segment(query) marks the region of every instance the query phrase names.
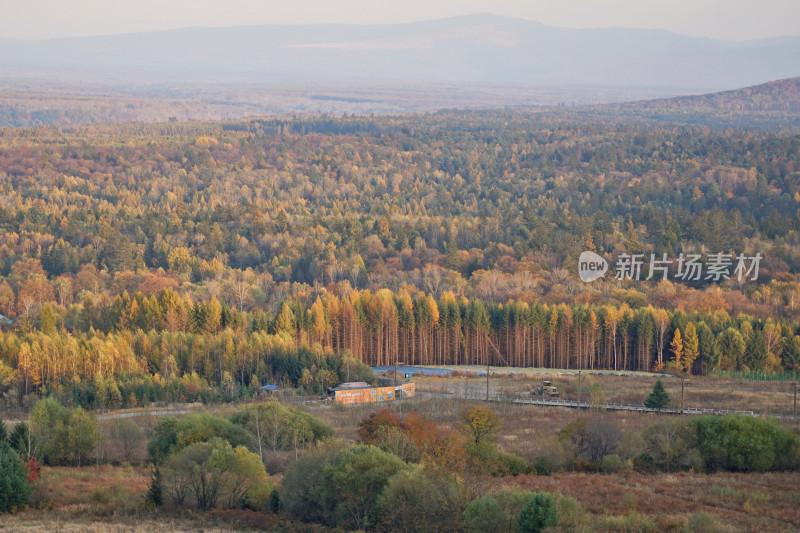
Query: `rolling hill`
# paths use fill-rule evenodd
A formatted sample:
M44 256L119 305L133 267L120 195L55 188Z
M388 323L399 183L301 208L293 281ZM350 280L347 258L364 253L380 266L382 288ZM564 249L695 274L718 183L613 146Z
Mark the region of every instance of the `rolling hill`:
M627 103L611 106L625 109L662 110L680 108L686 111L690 110L708 112L767 112L796 113L800 112L800 77L772 81L758 85L739 89L701 95L692 95Z

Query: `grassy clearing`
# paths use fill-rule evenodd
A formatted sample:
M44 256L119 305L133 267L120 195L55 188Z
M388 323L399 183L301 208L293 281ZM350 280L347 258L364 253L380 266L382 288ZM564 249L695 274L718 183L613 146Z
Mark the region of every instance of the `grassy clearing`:
M543 476L532 475L490 479L487 489L493 490L502 486L514 485L531 490L542 490L571 495L582 505L581 520L586 522L585 531L692 531L715 532L753 531L776 532L800 530L800 492L797 488L800 477L794 473L748 474L705 474L687 473L648 475L627 472L613 475L566 473ZM172 514L168 511L155 512L143 503L143 493L149 480L147 468L122 466L90 466L79 468L44 468L40 481L38 507L14 515L4 516L0 526L0 531L39 532L49 531L90 532L108 531L137 533L146 531L213 532L244 530L293 531L321 532L329 530L320 526L296 523L283 516L238 510Z
M646 475L624 470L616 474L557 473L550 476L525 476L489 479L490 486L517 485L530 490L545 490L569 495L579 500L588 521L587 531L800 531L800 473L742 474L710 474L685 473ZM43 468L30 510L3 518L0 531L205 531L257 530L326 531L323 527L295 523L282 516L242 511L219 511L211 513L155 512L145 506L143 495L149 483L149 467L125 465ZM439 378L427 377L416 380L422 393L417 398L389 403L345 406L298 397L285 398L333 425L339 438L354 440L359 423L370 414L387 406L402 415L413 409L441 424L455 428L461 410L468 405L487 405L479 400L464 400L457 391L485 386L485 378L463 377ZM513 452L531 461L544 454L558 463L562 450L555 437L559 430L585 413L570 409L517 404L505 401L489 404L502 418L497 443L502 451ZM589 386L589 379L599 379L610 397L617 388L626 388L616 396L648 394L653 380L611 376L583 377L581 386ZM604 415L622 430L639 432L668 415L636 412L609 412ZM492 378L490 385L524 394L540 380L522 376ZM701 383L717 396L723 396L728 385L716 379ZM224 415L241 408L241 404L208 407L209 412ZM565 394L576 394L577 381L554 381ZM436 391L443 396L425 396L424 391ZM286 463L294 459L294 452L287 452Z
M82 513L88 510L92 514L105 517L109 514L132 515L144 508L143 492L147 489L150 479L149 467L124 465L120 466L102 465L78 468L68 467L43 467L33 495L31 507L43 509L60 509L68 512L78 508Z
M613 531L678 531L688 525L693 515L703 513L710 516L720 531L752 531L779 532L800 530L800 508L796 500L796 488L799 477L793 473L745 474L700 474L688 473L649 475L631 473L620 475L609 475L566 473L549 476L523 476L498 480L497 484L516 485L526 489L553 491L573 496L580 502L592 520L594 530ZM702 523L701 519L694 518L695 522Z
M205 513L183 510L172 511L168 509L154 510L145 503L144 496L150 481L150 470L147 466L111 465L76 467L42 467L30 507L25 511L11 515L4 515L0 521L0 532L104 532L135 533L156 531L213 533L230 531L253 530L311 532L328 530L320 526L301 524L282 516L242 510L216 511Z
M491 396L499 395L508 401L516 399L534 397L531 393L544 379L551 380L560 391L560 399L587 400L592 386L597 382L602 388L609 403L641 405L652 389L656 375L644 373L627 373L623 376L608 372L575 374L551 369L548 374L542 369L494 369L489 382ZM759 414L787 416L793 413L794 398L791 383L742 381L700 376L691 376L684 390L684 407L688 407L749 411ZM448 377L426 376L414 376L418 391L453 395L459 397L485 397L486 377L464 374ZM679 407L681 398L681 379L666 376L662 381L672 400L672 406ZM485 367L456 367L463 373L469 369L485 372Z

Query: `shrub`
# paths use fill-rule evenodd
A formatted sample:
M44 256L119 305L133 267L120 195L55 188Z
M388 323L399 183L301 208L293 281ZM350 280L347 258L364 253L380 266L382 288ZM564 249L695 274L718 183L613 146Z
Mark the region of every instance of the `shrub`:
M399 457L407 463L418 462L420 458L415 442L404 432L400 428L392 426L380 426L373 435L371 443L383 450Z
M642 473L655 473L656 467L652 457L646 453L640 455L633 459L632 464L635 471Z
M573 460L572 469L578 472L595 473L600 472L600 464L592 462L586 460L581 457L577 457Z
M719 525L714 517L707 513L702 512L698 513L693 513L690 517L686 528L688 533L722 533L723 529Z
M630 492L625 492L620 500L620 505L625 508L632 509L632 510L637 508L639 504L638 498L634 493Z
M484 495L470 503L463 512L463 521L465 530L469 533L501 533L506 531L506 526L507 518L506 514L493 496L489 495Z
M621 432L618 425L612 420L604 416L594 415L589 418L581 417L568 424L558 432L558 438L568 453L594 464L599 464L604 456L616 452L621 436Z
M553 469L552 466L552 461L550 457L542 455L535 457L532 465L537 475L544 475L546 476L551 474Z
M386 431L387 428L401 428L402 424L399 418L387 407L382 410L372 413L361 422L358 431L359 440L363 443L368 444L376 444L377 436L380 431Z
M377 514L380 518L380 530L395 532L418 531L460 531L462 509L460 503L461 499L458 485L454 477L438 475L436 469L419 466L412 469L402 470L391 478L383 490L377 504Z
M547 493L536 493L527 503L519 515L518 520L518 527L521 533L538 533L546 528L556 526L558 518L553 497Z
M319 490L323 482L322 478L324 470L333 460L337 453L347 446L345 442L337 440L331 440L322 443L306 452L296 461L289 466L285 473L280 485L279 494L282 509L288 513L306 522L323 522L325 517Z
M270 482L261 482L250 487L247 491L243 503L245 508L260 512L271 512L275 510L273 499L276 493L274 485Z
M694 420L697 430L699 448L705 465L709 470L754 471L762 472L772 470L796 469L800 460L800 442L790 431L782 427L773 419L768 420L744 415L727 415L722 417L701 417Z
M621 458L617 454L612 454L603 457L601 464L601 471L604 473L609 474L617 472L623 467L623 463Z
M536 493L516 488L502 488L495 494L483 496L471 502L465 509L463 514L465 530L470 531L516 531L518 527L518 519L521 512Z
M699 463L699 453L697 449L697 427L690 419L680 419L676 418L663 421L647 428L642 435L647 453L653 460L654 466L668 472L692 467Z
M587 531L589 526L589 520L580 503L572 496L561 494L554 494L554 500L557 517L557 526L560 531L571 532L576 532Z
M109 504L112 500L112 495L108 491L101 487L93 489L90 496L92 500L97 503L104 504Z
M205 413L198 413L188 415L178 420L176 427L178 442L178 450L195 443L207 442L216 437L228 442L233 447L247 444L248 438L244 429L226 419Z
M531 473L535 469L526 460L512 453L498 452L496 456L497 467L496 474L501 475L509 475L514 476Z
M164 467L164 483L175 505L191 504L202 510L216 508L222 502L223 507L239 507L246 499L246 495L251 487L269 483L269 479L258 456L241 446L234 449L229 443L215 437L210 441L191 444L177 453L170 456Z
M407 433L413 440L420 454L422 462L435 464L440 467L452 472L464 471L468 458L461 434L452 430L440 427L432 421L412 411L408 413L403 425ZM491 448L491 443L485 442L479 446Z
M643 533L649 533L657 530L656 523L645 516L634 510L625 515L619 516L614 516L610 515L604 516L600 525L604 530L625 531L635 531Z
M99 427L95 415L80 408L69 410L63 407L53 398L46 398L37 402L31 413L30 422L30 431L36 444L35 455L42 458L43 462L50 464L62 464L71 463L79 466L86 461L99 442L100 436Z
M325 522L329 525L355 529L363 529L376 522L376 506L379 496L391 477L408 467L399 458L370 445L356 444L340 450L324 468L321 483L317 488L321 505L324 510Z
M505 530L510 531L516 530L517 520L522 510L535 493L534 492L517 488L502 488L493 496L505 514Z
M12 511L24 507L28 502L30 497L31 489L27 479L27 475L24 463L18 454L9 446L4 442L0 444L0 513Z
M618 447L617 452L620 457L626 460L634 458L645 452L645 443L643 437L638 433L634 431L628 431L624 433Z
M167 458L178 446L178 437L177 430L178 420L170 416L165 416L158 419L152 433L151 438L147 446L147 451L151 461L156 464L162 464Z

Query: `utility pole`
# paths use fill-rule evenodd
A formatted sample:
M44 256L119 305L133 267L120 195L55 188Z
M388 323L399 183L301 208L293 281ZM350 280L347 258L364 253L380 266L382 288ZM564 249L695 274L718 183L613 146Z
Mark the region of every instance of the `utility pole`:
M683 414L684 408L684 395L685 379L681 377L681 402L680 404L681 414Z
M489 399L489 387L490 367L488 357L488 353L487 355L487 360L486 381L486 400L488 403Z
M397 388L397 375L398 365L402 365L406 364L404 362L400 362L396 359L395 363L394 376L394 390L393 395L394 399L398 399Z
M491 346L494 350L500 360L508 366L508 363L502 355L499 350L487 335L486 339ZM487 372L486 395L486 401L489 402L489 376L490 372L489 359L488 352L487 355ZM498 394L498 401L501 401L499 392Z
M395 364L394 379L394 383L396 387L397 385L397 377L398 365L402 366L407 364L404 362L399 362L396 360Z
M582 409L581 402L581 370L579 370L578 373L578 410Z

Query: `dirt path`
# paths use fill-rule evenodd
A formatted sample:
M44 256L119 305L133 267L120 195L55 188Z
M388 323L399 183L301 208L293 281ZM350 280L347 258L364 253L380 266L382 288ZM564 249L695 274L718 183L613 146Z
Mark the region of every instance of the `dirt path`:
M150 416L159 417L164 416L189 414L197 411L204 407L203 404L197 403L192 404L184 404L172 407L158 408L146 408L128 409L108 412L96 415L98 420L112 420L129 418L133 418L141 416ZM29 419L2 419L7 426L12 426L24 421L27 423Z

